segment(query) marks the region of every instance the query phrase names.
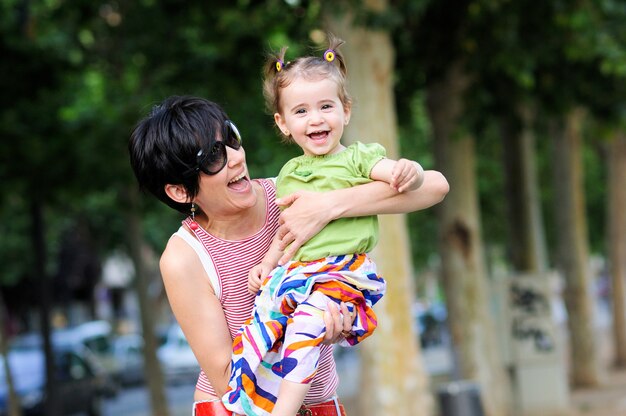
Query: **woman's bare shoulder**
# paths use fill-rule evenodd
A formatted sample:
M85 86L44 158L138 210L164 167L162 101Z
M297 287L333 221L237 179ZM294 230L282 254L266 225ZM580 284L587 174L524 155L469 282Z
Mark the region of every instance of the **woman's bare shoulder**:
M173 237L169 239L159 261L162 268L164 266L177 266L187 261L194 253L193 248L185 241L181 238Z
M185 276L189 279L196 277L206 281L206 279L202 277L206 274L197 253L189 244L181 238L175 237L169 240L161 256L159 264L162 276L164 280L178 280L181 276Z

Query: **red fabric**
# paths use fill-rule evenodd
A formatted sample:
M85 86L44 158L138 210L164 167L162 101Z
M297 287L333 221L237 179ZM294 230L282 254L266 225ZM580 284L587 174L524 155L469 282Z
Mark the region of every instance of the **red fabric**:
M319 404L309 405L303 405L298 412L296 416L346 416L345 410L342 404L339 403L340 414L338 415L336 406L334 400L330 400Z
M193 416L231 416L234 414L232 412L228 411L220 400L214 400L216 401L204 402L198 402L194 404L194 409Z
M343 416L347 416L343 405L339 402L340 414L338 415L334 400L330 400L322 403L310 405L303 405L298 412L296 416ZM217 400L216 401L204 402L198 402L194 404L194 416L232 416L232 413L226 409L221 401Z

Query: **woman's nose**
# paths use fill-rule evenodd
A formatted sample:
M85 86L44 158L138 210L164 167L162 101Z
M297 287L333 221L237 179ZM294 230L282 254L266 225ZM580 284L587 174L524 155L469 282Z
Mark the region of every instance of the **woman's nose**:
M245 162L245 152L242 145L239 149L234 149L228 146L226 146L228 164L232 167L243 162Z

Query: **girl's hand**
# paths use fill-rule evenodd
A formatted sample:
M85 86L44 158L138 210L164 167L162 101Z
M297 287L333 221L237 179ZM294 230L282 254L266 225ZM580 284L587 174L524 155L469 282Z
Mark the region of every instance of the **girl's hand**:
M282 211L279 222L281 224L278 230L277 235L280 240L280 249L285 251L279 261L281 265L285 263L294 256L300 247L314 236L326 226L330 221L334 219L334 211L335 207L329 192L323 194L307 191L298 191L298 192L276 200L277 205L287 208Z
M350 331L354 322L355 316L350 313L345 303L341 303L340 308L334 301L329 301L328 308L324 314L324 320L326 328L323 344L330 345L338 342L345 338L344 334Z
M407 190L414 190L420 187L424 180L424 170L419 163L405 159L399 159L395 164L392 170L392 175L390 184L392 188L399 192L403 192Z
M264 263L262 263L252 268L249 272L248 279L248 288L249 292L253 294L257 294L264 280L269 274L272 268Z

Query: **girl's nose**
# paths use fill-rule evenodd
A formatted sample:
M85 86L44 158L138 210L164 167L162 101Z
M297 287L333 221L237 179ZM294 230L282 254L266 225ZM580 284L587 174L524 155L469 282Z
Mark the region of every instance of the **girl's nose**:
M320 124L322 121L323 123L323 118L322 114L318 111L312 111L308 114L310 115L309 119L309 123L312 124Z

